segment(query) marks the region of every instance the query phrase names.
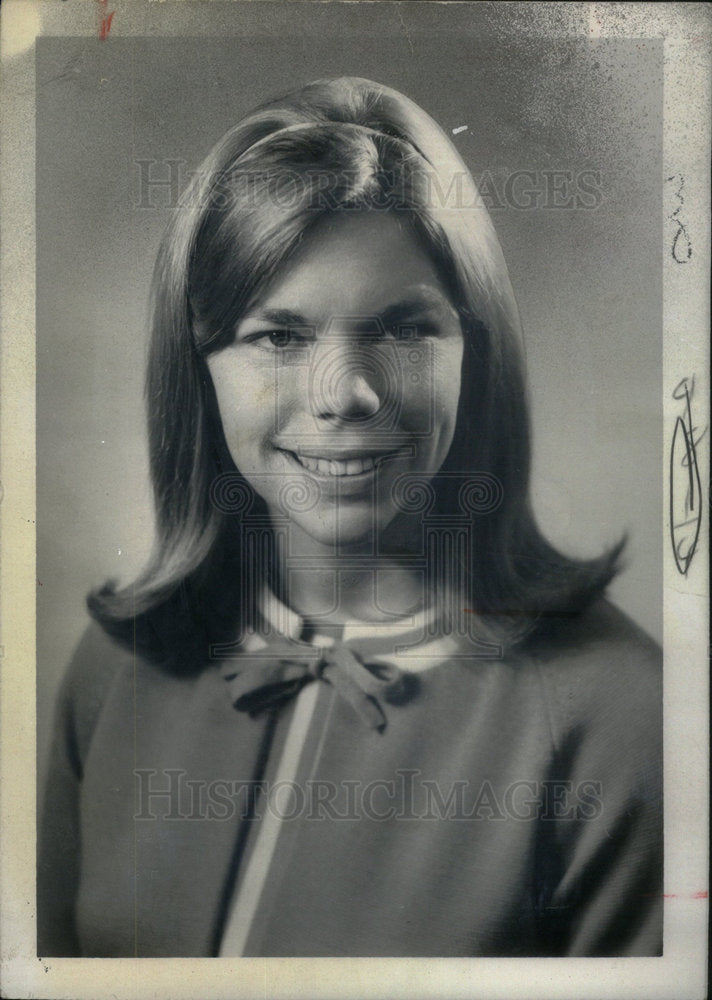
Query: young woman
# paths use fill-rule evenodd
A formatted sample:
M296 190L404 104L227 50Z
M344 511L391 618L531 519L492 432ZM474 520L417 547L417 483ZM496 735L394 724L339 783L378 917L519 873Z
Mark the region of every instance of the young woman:
M156 266L147 396L157 529L154 553L142 577L122 591L108 585L88 600L93 618L62 687L39 861L39 954L98 956L336 956L655 955L661 950L660 676L657 647L604 598L621 546L596 561L575 562L557 553L539 534L528 503L529 435L519 318L500 246L472 179L447 137L421 109L395 91L358 78L320 81L256 110L226 134L200 169L164 239Z

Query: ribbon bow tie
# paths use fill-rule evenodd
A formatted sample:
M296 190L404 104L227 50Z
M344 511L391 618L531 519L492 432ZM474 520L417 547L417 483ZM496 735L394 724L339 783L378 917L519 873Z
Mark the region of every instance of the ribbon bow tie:
M379 662L366 665L352 648L340 642L324 647L278 636L256 653L227 661L222 670L235 708L254 716L281 705L297 695L306 684L319 679L330 683L370 728L382 731L386 725L386 718L378 699L395 704L402 703L415 692L415 675L405 673L393 664Z

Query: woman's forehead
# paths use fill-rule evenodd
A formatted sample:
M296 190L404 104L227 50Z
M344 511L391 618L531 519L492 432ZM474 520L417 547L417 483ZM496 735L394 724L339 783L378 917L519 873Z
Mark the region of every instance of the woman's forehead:
M325 314L382 314L395 308L412 313L452 309L452 304L440 280L437 267L422 245L409 223L392 212L361 212L352 214L342 213L324 220L308 233L299 246L268 284L253 297L244 315L269 317L278 310L291 312L305 321L322 319Z

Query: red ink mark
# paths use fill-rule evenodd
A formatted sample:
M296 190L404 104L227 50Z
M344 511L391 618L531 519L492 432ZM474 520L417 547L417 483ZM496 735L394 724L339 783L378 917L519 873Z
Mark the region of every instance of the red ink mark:
M107 12L108 0L97 0L99 5L101 18L99 28L99 36L100 40L105 40L107 37L111 28L114 12L109 13Z
M42 582L37 577L37 582L39 586L42 586Z
M708 899L708 891L699 891L688 895L687 894L667 893L662 894L662 898L669 899L694 899L692 900L701 899L699 900ZM655 894L643 894L644 898L655 898Z

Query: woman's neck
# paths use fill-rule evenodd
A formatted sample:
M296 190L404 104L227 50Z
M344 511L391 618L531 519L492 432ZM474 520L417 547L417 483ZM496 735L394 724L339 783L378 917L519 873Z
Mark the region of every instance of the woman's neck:
M418 574L409 568L385 563L361 568L331 567L319 569L294 568L289 571L288 580L280 588L280 598L302 617L328 624L343 624L350 621L383 622L397 619L422 609L426 601L423 583Z
M422 609L428 602L424 571L411 564L407 556L375 555L370 544L340 552L292 534L288 552L277 551L277 565L282 569L273 585L278 597L293 610L303 617L326 624L343 624L348 621L385 622L412 614Z

